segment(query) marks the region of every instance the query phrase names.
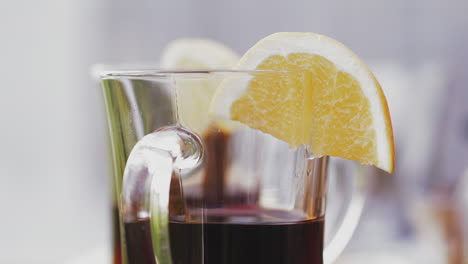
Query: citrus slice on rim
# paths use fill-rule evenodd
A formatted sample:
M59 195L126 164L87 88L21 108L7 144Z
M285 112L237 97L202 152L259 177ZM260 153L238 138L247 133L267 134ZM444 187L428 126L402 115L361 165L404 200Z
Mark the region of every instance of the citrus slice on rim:
M234 79L223 82L212 101L211 112L220 118L235 120L285 141L293 148L302 145L309 146L313 156L335 156L374 165L390 173L394 170L394 146L391 122L387 103L381 87L367 66L349 49L342 44L330 38L312 33L275 33L261 40L242 57L236 68L242 70L280 70L291 71L291 74L277 74L278 78L271 78L271 74L253 74L251 79L243 80Z
M162 52L160 64L161 68L167 70L177 70L198 71L220 69L231 69L239 62L239 57L233 50L218 42L213 40L200 38L182 38L171 41ZM208 128L213 120L208 116L209 105L221 79L214 76L210 79L205 77L196 79L196 74L192 74L193 78L188 75L179 78L175 75L174 80L176 83L177 105L180 122L185 126L196 133L203 134ZM229 123L220 121L216 124L229 131Z

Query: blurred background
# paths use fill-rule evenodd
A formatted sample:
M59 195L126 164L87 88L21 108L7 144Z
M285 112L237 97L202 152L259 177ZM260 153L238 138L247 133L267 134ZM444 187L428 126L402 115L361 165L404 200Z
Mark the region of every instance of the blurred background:
M258 40L269 34L280 31L312 31L338 39L360 55L370 66L380 81L387 95L393 120L397 147L397 167L394 176L378 175L370 180L373 184L357 231L338 263L462 263L467 263L467 247L461 242L467 239L468 207L468 89L467 85L468 33L468 1L408 1L404 0L316 1L297 0L283 1L259 0L217 1L213 0L179 1L135 0L27 1L3 1L0 10L0 70L3 84L0 99L0 263L89 263L98 258L102 264L110 255L109 169L106 133L107 129L100 90L90 74L90 67L97 63L156 63L165 44L178 37L207 37L223 42L241 54Z

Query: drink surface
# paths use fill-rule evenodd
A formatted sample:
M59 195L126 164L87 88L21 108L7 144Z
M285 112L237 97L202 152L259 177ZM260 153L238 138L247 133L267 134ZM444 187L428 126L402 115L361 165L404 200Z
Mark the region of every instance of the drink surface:
M324 218L307 219L296 213L277 210L243 209L205 209L203 213L192 211L189 221L174 218L169 222L170 240L173 264L267 264L300 264L323 263L322 257L323 247Z
M294 264L322 264L323 241L324 231L324 218L307 219L296 213L277 210L253 209L204 209L202 214L200 210L190 212L190 220L182 220L187 217L175 217L169 221L170 242L173 264ZM150 226L149 219L125 224L126 231L127 249L129 264L150 264L155 263L153 250L151 245Z

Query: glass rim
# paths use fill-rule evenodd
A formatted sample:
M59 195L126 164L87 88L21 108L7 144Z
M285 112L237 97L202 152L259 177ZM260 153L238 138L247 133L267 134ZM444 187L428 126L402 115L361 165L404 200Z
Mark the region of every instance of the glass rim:
M203 70L160 70L156 69L152 70L148 69L144 69L142 70L106 70L99 73L99 78L102 79L134 78L166 78L170 77L183 76L210 75L215 74L215 75L244 74L264 74L283 73L281 74L295 73L308 72L304 70L287 69L289 70L233 70L225 69Z

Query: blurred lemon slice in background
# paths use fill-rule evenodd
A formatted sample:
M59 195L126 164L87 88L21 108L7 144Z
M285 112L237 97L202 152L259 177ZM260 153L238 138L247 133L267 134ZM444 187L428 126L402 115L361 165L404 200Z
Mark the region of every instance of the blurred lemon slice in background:
M211 111L219 117L238 121L251 127L272 135L289 143L292 148L302 145L310 146L311 152L316 156L335 156L374 165L388 172L392 172L394 168L394 146L391 122L386 99L379 84L367 66L349 49L342 44L330 38L312 33L277 33L264 38L251 48L241 59L235 68L243 70L261 69L266 70L294 70L289 74L279 74L277 78L271 78L271 75L255 75L249 80L232 79L224 81L212 101Z
M162 52L161 59L161 68L167 70L208 70L221 69L228 70L233 68L239 61L239 56L231 49L220 43L210 39L194 38L182 38L171 41ZM191 130L201 135L206 132L213 120L208 115L209 106L214 93L219 85L221 78L215 74L210 78L206 78L206 75L201 78L197 78L195 73L192 78L185 76L181 78L175 78L177 98L177 105L179 120L182 124ZM226 130L230 130L232 125L228 122L217 122L218 126Z
M203 70L224 69L229 70L239 62L239 57L233 50L219 42L210 39L198 38L181 38L172 41L164 48L161 56L160 63L161 68L169 70Z
M239 56L231 49L220 43L210 39L190 38L181 38L170 42L163 51L160 62L161 68L167 70L208 70L221 69L228 70L233 68L239 61ZM179 78L175 78L176 85L177 101L179 120L182 124L191 130L199 134L204 134L213 121L208 114L209 106L213 95L221 80L215 73L212 78L207 79L206 75L201 78L196 78L196 74L193 74L194 79L186 76ZM231 129L231 122L218 122L217 125L227 130Z

